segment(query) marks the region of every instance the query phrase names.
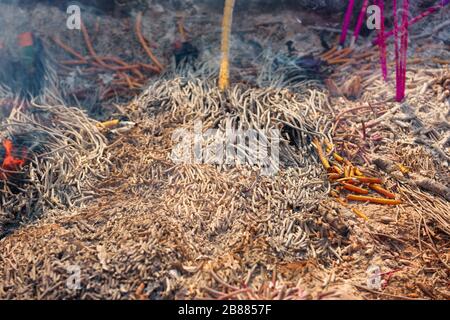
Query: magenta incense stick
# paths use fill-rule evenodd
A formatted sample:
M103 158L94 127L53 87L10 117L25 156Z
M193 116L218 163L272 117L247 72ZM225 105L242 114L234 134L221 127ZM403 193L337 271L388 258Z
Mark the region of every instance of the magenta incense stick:
M352 42L353 43L355 43L358 39L366 14L367 9L369 2L369 0L364 0L361 10L359 14L356 27L354 31Z
M380 54L380 61L383 79L387 82L387 56L386 41L384 33L385 31L385 26L384 5L384 0L376 0L376 4L380 7L380 29L378 33L378 43Z
M398 94L397 101L401 101L405 98L406 84L406 78L407 62L408 40L408 30L409 24L408 20L409 12L409 0L403 0L403 5L402 28L401 40L400 55L400 88Z
M346 39L353 11L354 3L355 5L355 0L349 0L349 2L345 16L342 28L342 30L339 43L342 47L345 43Z

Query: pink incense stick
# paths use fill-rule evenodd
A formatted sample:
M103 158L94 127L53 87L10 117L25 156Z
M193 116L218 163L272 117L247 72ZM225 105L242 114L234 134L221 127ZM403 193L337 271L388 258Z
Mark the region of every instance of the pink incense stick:
M395 68L396 88L396 98L398 102L399 90L399 86L400 80L399 81L400 70L399 72L400 65L399 54L398 33L398 26L397 5L397 0L393 0L393 9L394 23L394 27L393 32L394 32L395 62Z
M379 38L378 44L380 52L380 61L383 79L387 82L387 57L386 40L384 35L385 27L384 5L384 0L377 0L376 3L379 6L380 10L380 29L378 35L378 40Z
M408 20L409 12L409 0L403 0L403 5L402 28L401 42L400 53L400 88L398 94L397 101L401 101L405 98L406 84L407 59L408 43L408 30L409 24Z
M353 11L354 3L355 5L355 0L349 0L349 2L345 16L339 43L342 47L345 43L346 39Z
M450 3L450 0L441 0L439 5L434 6L429 8L425 11L419 15L409 20L408 25L410 26L418 22L428 16L438 11L448 4ZM386 33L385 34L385 39L387 39L393 36L394 34L394 30L393 30ZM378 44L379 39L375 39L373 42L374 45Z
M363 22L366 15L367 9L369 2L369 0L364 0L361 10L358 17L357 24L355 28L353 36L352 43L355 43L358 39Z
M397 12L397 0L393 0L394 22L395 53L396 71L396 102L402 102L405 96L406 82L406 65L407 59L408 37L408 22L409 4L409 0L403 0L402 14L401 18L403 22L399 28L398 21L399 18Z

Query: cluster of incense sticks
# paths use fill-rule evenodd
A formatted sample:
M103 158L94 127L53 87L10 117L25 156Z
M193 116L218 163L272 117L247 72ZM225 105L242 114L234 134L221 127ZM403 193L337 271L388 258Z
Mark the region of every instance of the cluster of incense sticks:
M408 25L410 26L420 21L426 17L438 11L450 3L450 0L441 0L439 4L431 7L424 11L424 12L408 21ZM387 39L393 36L395 32L395 30L393 30L388 32L384 33L384 39ZM374 45L378 44L379 40L379 38L373 41Z
M330 193L341 205L348 207L348 201L352 201L390 205L399 205L403 201L396 199L396 195L382 186L383 182L382 178L365 176L361 170L347 159L337 153L333 144L326 140L322 142L316 138L312 142L320 161L328 174L328 178L332 185ZM353 212L368 221L368 218L358 208L352 208ZM370 194L376 194L381 195L381 198ZM346 195L344 199L340 196ZM325 150L322 148L325 144Z
M387 64L387 49L386 40L392 36L395 38L395 55L396 77L396 101L401 102L405 98L406 82L406 72L408 43L408 27L418 22L424 18L436 12L448 4L450 0L440 0L438 4L429 8L419 15L409 20L409 0L403 0L401 10L398 9L397 0L393 0L394 27L392 31L385 32L385 11L384 0L374 0L375 4L380 8L380 29L377 37L373 42L374 45L378 45L380 52L380 61L383 78L386 82L388 77ZM343 24L339 43L342 48L345 45L346 39L352 16L355 4L355 0L349 0ZM361 9L359 13L357 23L352 37L351 46L355 44L359 36L369 3L369 0L363 0ZM401 24L399 26L399 20L401 20Z

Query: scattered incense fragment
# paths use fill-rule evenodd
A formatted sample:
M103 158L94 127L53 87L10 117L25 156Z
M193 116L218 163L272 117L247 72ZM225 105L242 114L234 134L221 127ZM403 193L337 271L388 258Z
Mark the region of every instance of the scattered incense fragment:
M367 221L370 219L360 210L356 208L352 208L351 210L357 215Z
M342 176L344 172L343 172L341 168L340 169L337 165L333 165L332 168L332 170L338 174L340 175L338 176Z
M335 160L342 163L344 160L344 158L337 153L335 153L337 152L333 153L333 156Z
M369 188L386 197L387 198L391 199L395 199L395 195L389 191L383 188L378 184L369 184Z
M363 174L356 166L355 168L355 175L358 176L363 176Z
M338 182L346 182L350 181L366 183L382 184L383 182L381 178L368 177L362 176L356 176L352 177L345 177L338 180Z
M407 167L400 163L398 163L397 166L402 173L405 174L409 173L410 170Z
M380 204L393 205L397 205L402 203L402 201L401 200L387 199L374 197L368 196L363 196L350 194L346 196L347 200L356 201L367 202Z
M346 183L342 183L343 186L346 190L354 192L360 194L367 194L370 192L366 189L355 186L351 184Z
M360 181L364 183L374 183L379 184L383 183L382 179L380 178L369 177L361 176L356 176L355 179Z
M99 128L110 128L116 126L120 123L120 120L115 119L113 120L106 121L104 122L98 123L95 125Z
M337 173L332 173L330 174L329 175L329 179L331 180L335 180L340 178L341 176L341 174Z

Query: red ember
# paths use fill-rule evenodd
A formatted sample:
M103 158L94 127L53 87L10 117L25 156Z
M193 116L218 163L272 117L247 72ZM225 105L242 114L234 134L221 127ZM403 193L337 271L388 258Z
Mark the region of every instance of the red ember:
M25 160L23 159L16 158L13 154L14 147L12 141L7 139L6 138L3 142L3 146L5 150L5 156L3 160L3 163L1 167L0 178L0 180L5 180L7 177L8 173L10 173L19 169L24 165L25 165Z

